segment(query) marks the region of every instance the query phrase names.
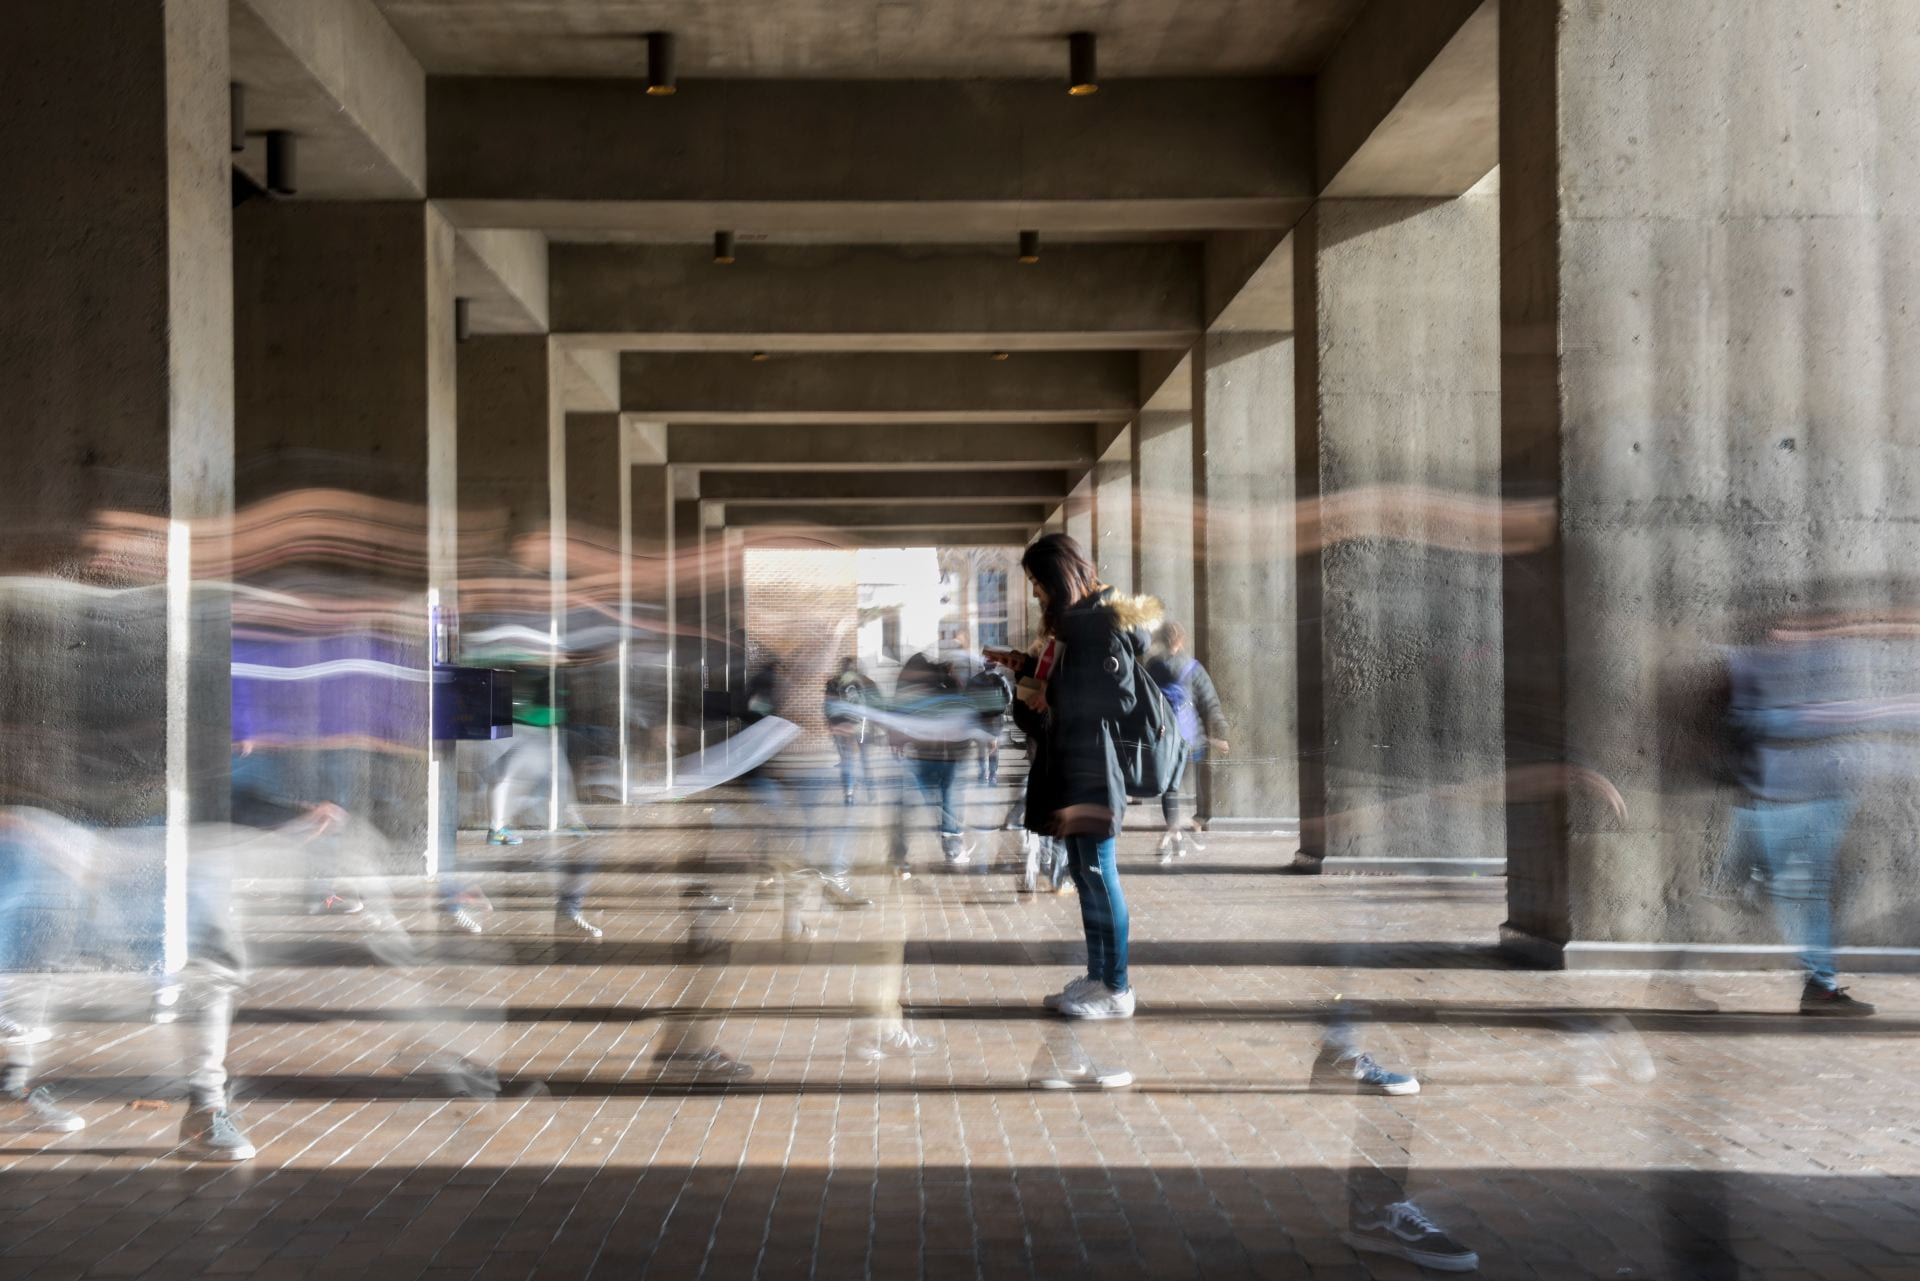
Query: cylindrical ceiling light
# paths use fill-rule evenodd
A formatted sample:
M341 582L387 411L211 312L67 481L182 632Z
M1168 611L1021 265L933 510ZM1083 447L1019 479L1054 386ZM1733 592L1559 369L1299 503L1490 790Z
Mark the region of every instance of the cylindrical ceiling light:
M996 362L1004 362L1010 360L1011 353L1006 351L996 351L990 354L990 359Z
M1040 260L1040 236L1038 230L1022 230L1019 234L1019 242L1018 261L1023 264L1034 264Z
M657 31L646 35L648 72L646 93L651 96L671 96L677 91L674 38L671 32Z
M240 154L245 150L246 142L245 115L244 106L245 93L244 86L238 83L230 83L230 149L233 154Z
M750 354L750 360L754 363L767 363L770 359L770 353L763 351L755 351Z
M288 131L276 130L266 132L266 150L267 190L276 196L291 196L296 194L298 187L297 178L295 136Z
M1096 41L1094 33L1083 31L1070 34L1068 38L1070 71L1068 93L1074 96L1086 96L1098 92Z
M454 325L456 341L463 343L471 337L470 299L463 297L456 297L454 301Z
M713 262L722 265L731 265L735 263L735 233L730 230L722 230L714 232L713 245Z

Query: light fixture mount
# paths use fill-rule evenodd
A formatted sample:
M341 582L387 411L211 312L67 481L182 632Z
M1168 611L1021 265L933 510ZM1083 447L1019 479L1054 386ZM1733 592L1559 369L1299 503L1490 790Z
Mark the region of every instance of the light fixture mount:
M713 244L713 262L720 265L731 265L735 263L735 233L730 230L719 230L714 233Z
M671 96L677 92L677 76L674 35L670 32L656 31L646 34L648 68L646 93L650 96Z
M1080 31L1068 35L1069 51L1069 80L1068 93L1073 96L1087 96L1098 92L1097 58L1096 39L1094 32Z
M1040 258L1040 235L1038 230L1022 230L1019 235L1018 262L1029 265L1037 263Z

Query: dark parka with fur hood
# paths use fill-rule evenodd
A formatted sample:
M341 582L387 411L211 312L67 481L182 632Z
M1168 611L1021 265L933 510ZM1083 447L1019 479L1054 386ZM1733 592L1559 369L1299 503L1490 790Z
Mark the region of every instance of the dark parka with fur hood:
M1118 836L1128 799L1114 745L1114 722L1135 710L1139 669L1135 659L1146 651L1151 630L1160 621L1161 607L1153 598L1121 595L1110 587L1101 587L1062 613L1057 638L1063 649L1047 685L1047 712L1038 713L1017 698L1012 708L1016 722L1034 744L1027 794L1026 826L1031 831L1056 835Z

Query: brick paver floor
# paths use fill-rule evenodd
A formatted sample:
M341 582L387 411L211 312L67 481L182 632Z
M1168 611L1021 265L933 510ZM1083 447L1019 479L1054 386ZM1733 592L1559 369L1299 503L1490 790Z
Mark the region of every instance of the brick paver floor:
M968 870L937 869L929 835L911 882L863 871L873 908L791 916L760 882L792 842L740 812L685 806L663 825L589 837L602 863L591 910L608 931L601 942L556 937L541 840L507 852L465 847L495 908L478 938L447 932L417 881L396 891L416 963L379 946L369 917L308 917L291 885L246 887L256 972L231 1046L239 1116L261 1155L246 1166L210 1167L177 1159L179 1029L145 1024L137 978L64 975L65 1014L43 1075L90 1124L81 1134L0 1136L0 1277L199 1276L434 1278L1024 1277L1400 1278L1420 1271L1344 1244L1349 1169L1405 1160L1410 1197L1479 1254L1485 1277L1920 1280L1920 1091L1912 1083L1920 989L1909 977L1874 977L1857 988L1882 1008L1872 1021L1812 1022L1795 1015L1791 975L1708 975L1690 989L1629 975L1531 973L1504 966L1489 947L1504 912L1500 881L1279 876L1273 843L1222 837L1171 870L1156 866L1150 833L1122 840L1140 1015L1129 1023L1066 1025L1039 1006L1080 962L1074 897L1021 895L990 839ZM1344 1004L1366 1049L1424 1081L1417 1098L1358 1098L1310 1089L1310 1068L1328 1013ZM934 1052L870 1062L858 1053L896 983L907 1020ZM1131 1089L1037 1091L1032 1080L1079 1055L1132 1070ZM499 1098L456 1097L433 1068L455 1053L500 1069ZM753 1065L752 1076L717 1085L688 1066L703 1045ZM696 877L736 907L717 913L684 894Z

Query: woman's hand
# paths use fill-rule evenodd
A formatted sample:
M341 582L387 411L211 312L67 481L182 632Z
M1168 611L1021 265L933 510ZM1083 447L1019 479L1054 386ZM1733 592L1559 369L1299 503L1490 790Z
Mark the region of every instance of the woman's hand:
M1021 681L1018 688L1018 696L1023 703L1035 712L1044 714L1047 710L1046 682L1028 681Z

